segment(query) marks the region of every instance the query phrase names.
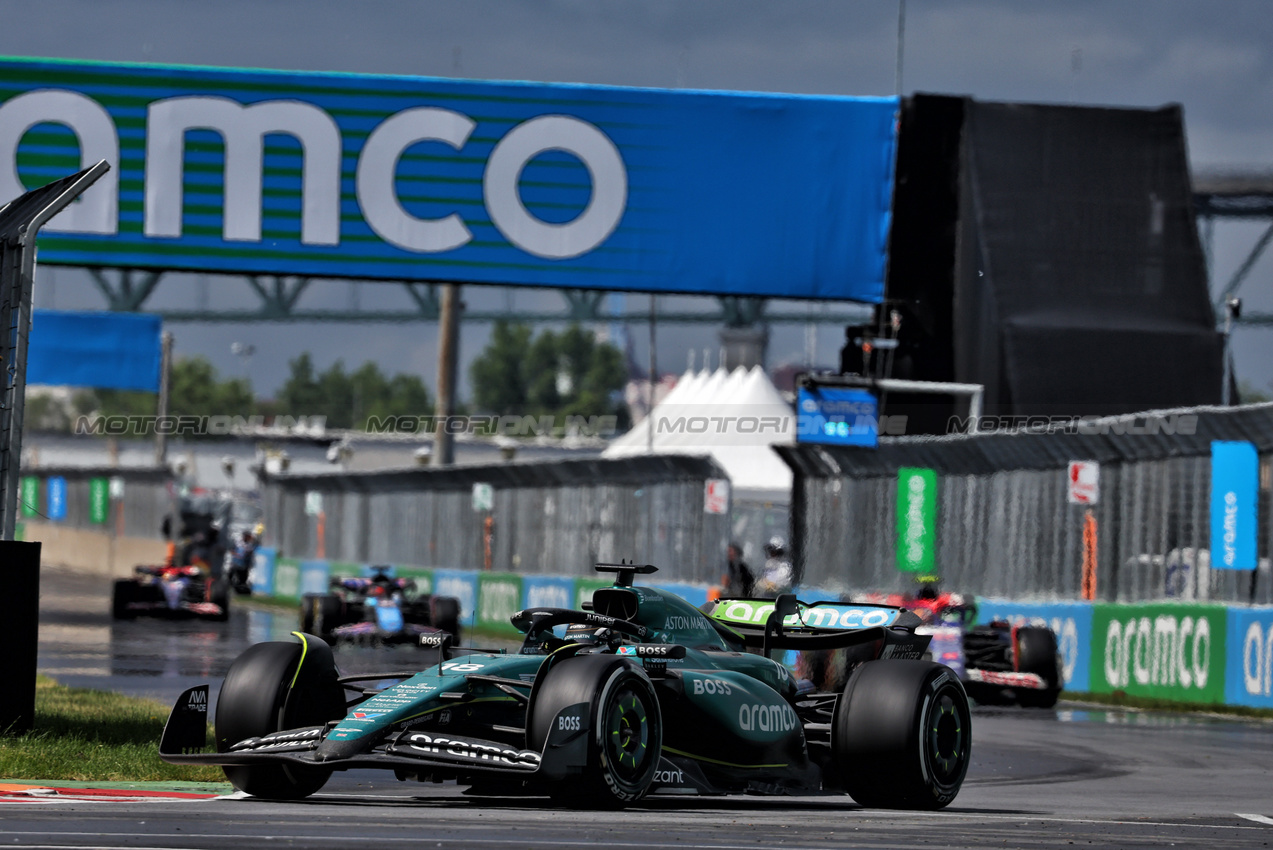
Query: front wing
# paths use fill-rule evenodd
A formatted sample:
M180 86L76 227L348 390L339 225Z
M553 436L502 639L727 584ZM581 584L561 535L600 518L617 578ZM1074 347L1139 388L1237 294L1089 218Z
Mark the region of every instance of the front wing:
M575 716L570 722L554 722L543 752L514 747L505 743L408 728L391 733L366 751L322 760L316 750L334 724L283 731L235 743L227 752L206 752L208 689L206 684L189 689L179 697L165 727L158 752L165 762L182 764L248 765L269 763L338 769L381 768L413 772L494 773L559 779L583 768L587 757L589 725L587 705L582 703L562 709L558 717Z

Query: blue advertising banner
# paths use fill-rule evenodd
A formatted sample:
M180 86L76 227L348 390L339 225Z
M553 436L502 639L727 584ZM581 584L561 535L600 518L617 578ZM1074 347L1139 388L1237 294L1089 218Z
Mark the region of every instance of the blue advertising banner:
M67 482L65 478L60 476L54 476L47 479L47 517L52 520L62 520L66 518L67 512Z
M1257 501L1259 465L1257 450L1252 443L1243 441L1213 441L1211 471L1211 568L1252 570L1257 568L1257 532L1258 524Z
M300 570L299 589L300 595L311 594L324 594L329 592L329 582L330 566L328 561L322 560L300 561L299 570Z
M1227 613L1227 632L1226 647L1228 655L1226 666L1225 703L1273 709L1273 607L1247 608L1229 607Z
M1004 620L1017 625L1027 624L1034 619L1044 620L1057 636L1058 648L1062 656L1066 689L1079 692L1091 692L1091 678L1090 669L1093 611L1090 603L1033 603L978 597L978 625L984 625L994 620Z
M254 593L268 596L274 594L274 570L277 557L277 549L273 547L257 547L254 556L254 561L249 574L249 582Z
M158 315L106 312L73 312L34 310L28 352L27 383L157 392L159 388L161 361L161 319Z
M674 292L872 301L882 300L896 141L897 99L678 90L0 58L0 203L105 158L113 169L41 231L41 262L62 264Z
M438 569L433 572L434 587L433 591L435 595L456 597L460 601L461 611L460 623L468 628L474 625L478 607L478 574L474 572L454 569Z
M542 607L573 608L575 597L575 581L571 578L536 576L525 576L522 581L523 593L522 608Z
M797 391L797 442L869 447L874 449L878 443L878 403L874 394L866 390L828 387L802 388Z

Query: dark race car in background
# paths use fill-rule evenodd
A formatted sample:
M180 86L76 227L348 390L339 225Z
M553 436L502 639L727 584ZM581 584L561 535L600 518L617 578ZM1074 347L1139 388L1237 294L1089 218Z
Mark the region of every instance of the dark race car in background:
M389 567L373 567L369 577L340 577L331 579L329 592L325 594L304 594L300 607L300 630L320 637L329 644L344 641L385 644L404 643L418 644L421 636L443 632L451 634L456 643L460 638L461 605L457 598L420 593L413 579L392 577Z
M197 566L172 567L166 566L136 566L134 578L116 580L113 585L112 600L112 616L116 619L132 619L139 615L178 616L191 616L217 621L228 621L230 608L230 587L225 579L212 577L208 570Z
M915 630L932 638L926 657L950 667L959 675L969 696L981 704L998 705L1015 703L1025 707L1053 708L1064 686L1063 663L1054 631L1041 619L1018 625L1002 620L976 626L977 606L973 597L921 590L919 594L875 593L853 597L858 601L895 606L912 612L924 623ZM815 652L803 655L796 664L799 673L829 687L846 680L856 660L841 653Z
M597 569L617 574L613 586L596 590L589 611L533 607L510 618L526 638L516 654L481 650L453 656L447 635L424 638L440 655L439 663L424 670L341 676L329 646L313 635L296 632L297 641L256 643L233 662L221 686L214 719L216 752L207 752L208 685L188 689L177 701L161 739L160 756L169 763L220 764L241 792L272 799L302 799L320 790L334 770L378 768L421 783L456 779L474 795L545 795L571 805L622 807L653 793L700 794L846 793L863 806L937 810L953 801L963 783L971 755L971 719L964 689L951 668L921 659L929 638L915 633L918 617L886 606L799 602L789 593L775 600L729 599L708 603L706 614L667 590L633 585L634 575L653 573L651 565L600 564ZM826 693L798 683L784 665L766 656L773 650L844 647L862 658L844 689Z

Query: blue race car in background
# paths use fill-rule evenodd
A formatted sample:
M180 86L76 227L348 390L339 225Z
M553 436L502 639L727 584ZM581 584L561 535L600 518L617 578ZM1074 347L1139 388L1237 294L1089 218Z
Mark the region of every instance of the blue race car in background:
M319 636L328 643L351 642L374 644L418 644L422 635L449 633L455 642L460 639L461 605L457 598L419 593L414 580L393 577L389 566L375 566L368 577L340 577L331 579L329 592L325 594L305 594L301 600L299 624L301 631Z

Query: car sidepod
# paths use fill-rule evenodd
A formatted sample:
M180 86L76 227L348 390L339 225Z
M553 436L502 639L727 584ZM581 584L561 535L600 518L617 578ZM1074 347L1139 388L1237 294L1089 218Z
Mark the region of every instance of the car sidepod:
M665 776L663 784L678 787L707 784L700 791L744 790L749 787L774 786L817 788L817 769L810 763L802 724L793 706L775 689L748 674L734 670L706 668L671 671L666 678L654 680L665 719L663 755L682 772Z

